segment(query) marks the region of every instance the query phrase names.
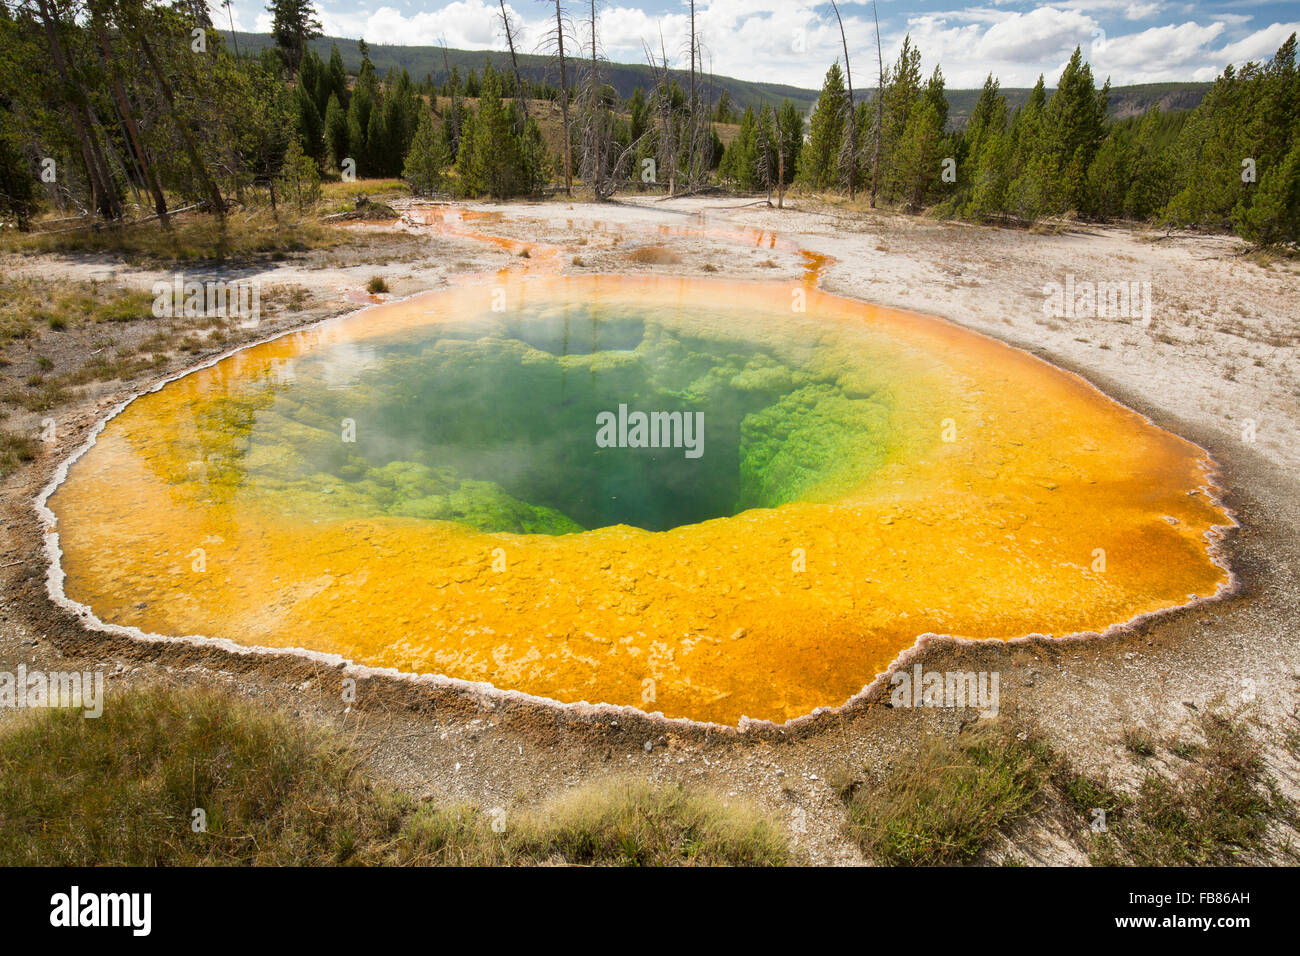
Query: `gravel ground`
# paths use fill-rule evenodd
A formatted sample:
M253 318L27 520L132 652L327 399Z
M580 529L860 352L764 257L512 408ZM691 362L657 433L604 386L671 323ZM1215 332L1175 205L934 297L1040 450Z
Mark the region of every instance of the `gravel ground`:
M926 669L1000 671L1002 707L1038 724L1079 769L1131 785L1144 772L1120 742L1125 727L1144 724L1159 738L1194 734L1194 720L1208 705L1241 705L1254 715L1271 770L1285 796L1300 799L1300 765L1282 743L1300 705L1300 644L1295 635L1300 543L1300 411L1296 364L1300 273L1294 264L1260 265L1224 238L1151 235L1113 227L1035 234L848 210L800 200L785 210L700 198L665 202L475 205L483 217L399 228L362 225L362 241L242 275L310 289L302 308L280 312L259 334L343 313L372 300L363 288L370 275L383 274L397 297L509 267L541 270L682 273L800 281L813 270L828 291L932 314L1007 341L1088 379L1111 396L1207 449L1221 466L1221 483L1242 527L1228 535L1225 553L1239 582L1235 593L1216 602L1148 619L1105 639L974 644L935 640L910 652ZM757 806L787 823L810 863L865 863L843 831L843 808L827 777L880 772L931 735L953 735L975 712L890 708L882 691L793 727L736 732L656 722L632 712L543 706L520 699L380 675L360 679L356 703L343 703L339 668L307 660L130 640L89 630L46 598L42 530L31 504L52 473L108 408L151 380L95 386L58 411L58 440L2 484L0 545L0 668L103 669L111 690L138 682L221 686L242 697L267 701L354 735L376 774L419 795L468 799L485 808L528 806L557 791L614 774L697 784ZM1075 280L1151 282L1152 319L1057 318L1043 314L1044 285ZM6 271L52 277L105 279L146 288L163 275L94 258L44 257L5 261ZM1020 829L988 859L1011 853L1033 863L1082 862L1082 853L1066 833L1045 823ZM649 243L670 247L681 263L651 267L628 262L629 251ZM35 431L39 416L14 416L4 426ZM178 356L157 378L204 357ZM1245 420L1255 424L1255 441L1243 441Z

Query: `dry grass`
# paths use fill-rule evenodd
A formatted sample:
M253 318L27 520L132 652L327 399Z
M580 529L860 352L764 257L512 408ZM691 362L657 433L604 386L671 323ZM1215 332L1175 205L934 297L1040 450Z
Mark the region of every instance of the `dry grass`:
M29 437L0 430L0 477L4 477L18 468L21 464L35 459L37 451L37 443Z
M1169 749L1182 762L1169 772L1148 772L1135 794L1119 794L1109 815L1108 832L1096 837L1091 848L1092 861L1098 865L1200 866L1258 862L1253 858L1265 849L1269 828L1274 822L1296 827L1295 808L1280 794L1266 768L1259 744L1250 736L1248 721L1239 713L1208 712L1200 717L1198 725L1205 742L1174 741ZM1155 744L1148 735L1145 740L1155 754Z
M653 245L641 247L630 252L627 256L627 260L636 264L649 265L678 265L683 262L677 254L662 246Z
M1002 719L977 723L963 731L954 742L926 741L914 761L896 769L874 787L844 787L848 803L849 828L865 851L880 863L892 865L947 865L970 862L983 850L1002 827L1037 808L1051 771L1050 751L1039 741Z
M896 865L939 865L974 862L1017 822L1051 814L1095 865L1196 866L1260 862L1271 851L1296 859L1286 837L1270 845L1269 833L1274 824L1294 832L1298 822L1294 806L1281 795L1266 769L1261 751L1242 715L1214 712L1201 716L1199 726L1204 742L1181 739L1165 743L1176 764L1147 768L1135 793L1123 792L1077 771L1039 735L1004 718L972 724L951 741L927 741L914 760L894 768L872 787L850 779L840 787L847 802L848 828L869 855L881 863ZM1157 741L1146 729L1130 726L1121 737L1126 750L1144 762L1159 756ZM1090 826L1104 815L1105 830L1094 833Z
M771 865L791 862L784 831L743 808L731 807L702 792L613 780L590 786L538 810L509 815L500 810L419 802L367 780L356 754L339 737L313 730L276 712L240 703L214 691L151 689L111 693L98 720L71 710L29 712L6 724L0 735L0 865L317 865L340 864L465 865L591 864L596 865ZM196 809L206 814L206 828L195 830Z
M223 220L207 214L187 213L173 218L170 229L164 229L159 222L120 226L92 224L86 228L24 234L7 232L0 238L0 251L30 254L106 253L136 265L168 265L180 263L280 260L292 253L331 247L347 240L347 234L312 217L294 218L283 209L278 219L268 209L255 208L231 213Z

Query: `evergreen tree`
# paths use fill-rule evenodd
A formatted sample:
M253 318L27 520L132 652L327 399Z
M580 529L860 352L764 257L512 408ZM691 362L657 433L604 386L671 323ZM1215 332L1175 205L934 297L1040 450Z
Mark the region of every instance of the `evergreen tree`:
M841 69L837 60L828 70L810 122L809 139L800 152L798 175L799 180L810 189L824 189L834 186L838 180L836 165L843 143L846 129L848 101Z
M910 43L910 35L905 38L896 64L887 70L881 93L881 146L879 196L886 202L903 202L909 191L908 184L898 168L896 153L907 131L912 113L922 101L922 87L920 65L920 51Z
M301 83L295 88L294 97L297 120L297 133L306 154L318 162L323 160L325 151L323 122L311 95Z
M736 122L735 113L736 108L727 89L723 88L717 103L715 113L715 121L719 123L728 124Z
M365 149L363 160L358 160L358 167L367 176L385 176L391 171L393 163L392 158L388 152L388 145L383 118L382 103L370 110L365 139Z
M462 190L470 195L487 195L501 199L534 191L540 183L544 171L546 152L540 129L532 119L521 123L517 104L507 104L502 100L502 76L489 65L485 66L479 92L478 108L464 130L456 167Z
M802 151L803 143L804 119L803 114L789 98L783 100L776 117L777 136L783 155L779 164L784 167L785 185L793 183Z
M329 161L336 168L341 168L343 159L349 155L349 134L347 113L343 108L337 95L331 92L327 105L324 123L324 133Z
M1258 245L1297 244L1300 240L1300 137L1296 137L1294 144L1282 160L1264 171L1258 189L1248 207L1240 209L1235 218L1235 226L1242 237Z
M756 181L756 120L752 107L747 107L741 117L739 131L729 147L725 150L719 172L722 177L734 180L741 191L748 191L754 188Z
M912 210L917 210L926 204L939 180L943 141L943 133L938 112L932 100L925 97L911 113L908 123L900 140L892 151L891 178L897 192L895 199L904 203Z
M321 25L312 0L271 0L266 11L272 14L272 35L285 67L290 75L296 75L303 60L309 41L321 35Z
M319 201L321 193L319 172L316 163L303 149L298 137L292 137L285 155L282 169L277 179L278 188L285 200L294 203L301 213Z
M1090 65L1083 61L1080 48L1076 48L1058 82L1057 88L1048 102L1036 148L1044 157L1043 172L1046 180L1039 193L1043 199L1041 213L1059 213L1068 210L1087 211L1087 170L1102 143L1109 92L1109 80L1100 92L1096 89Z
M10 115L7 110L0 109L0 214L13 216L20 231L28 232L30 220L36 208L36 183L32 173L31 164L18 147Z
M332 47L328 66L324 74L327 79L330 93L336 97L342 107L346 108L348 104L348 92L346 74L340 51L335 43Z
M402 177L409 185L415 195L427 196L441 188L450 159L443 138L435 131L430 111L421 112L419 125L405 160Z

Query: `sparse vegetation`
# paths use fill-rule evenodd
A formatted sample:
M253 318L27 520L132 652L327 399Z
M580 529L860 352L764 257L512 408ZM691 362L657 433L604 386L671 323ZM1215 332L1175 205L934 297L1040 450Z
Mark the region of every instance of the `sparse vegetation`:
M1155 753L1155 743L1149 734L1141 728L1135 727L1129 727L1124 730L1122 738L1124 745L1128 751L1140 757L1149 757Z
M847 788L849 829L875 861L891 865L941 865L970 862L985 848L1001 827L1037 808L1051 769L1051 754L1044 744L1003 720L980 722L964 730L953 743L926 740L915 760L896 769L875 786Z
M277 260L288 254L338 245L349 240L347 233L308 216L293 218L281 214L277 220L268 209L259 208L220 219L198 213L172 217L172 229L164 232L155 225L122 225L102 224L58 231L21 233L4 231L0 249L30 254L110 253L133 265L164 266L181 263Z
M893 770L869 787L850 775L838 783L847 804L848 828L875 861L895 865L937 865L973 862L1017 821L1054 812L1094 865L1219 865L1246 862L1265 849L1269 827L1276 822L1297 826L1296 808L1279 793L1242 715L1210 711L1199 719L1205 744L1178 740L1167 745L1180 762L1172 767L1148 769L1135 793L1123 792L1077 771L1038 734L1002 718L970 725L954 741L927 741L914 760ZM1159 753L1153 735L1135 726L1123 734L1125 749L1144 760ZM1105 831L1092 832L1091 825L1104 819Z
M777 865L793 861L782 830L750 811L728 806L702 792L613 780L586 787L536 812L511 813L462 805L422 803L368 781L355 754L337 736L315 731L280 714L242 703L214 691L149 689L114 692L99 719L87 720L73 710L31 712L0 729L0 865L304 865L308 864L507 865L552 862L604 865ZM193 830L196 808L204 812L206 832Z
M653 245L638 248L627 254L628 261L638 264L647 265L678 265L683 262L677 254L662 246Z
M31 438L6 431L0 431L0 477L4 477L11 473L23 463L35 459L37 448L36 442Z
M1131 864L1144 866L1215 865L1249 862L1251 854L1263 849L1270 824L1275 821L1296 822L1294 807L1280 795L1265 768L1259 744L1251 736L1247 720L1240 715L1209 711L1198 720L1206 742L1194 751L1182 749L1184 762L1168 773L1149 772L1134 795L1120 795L1117 808L1109 814L1107 833L1094 836L1090 856L1097 865Z
M389 292L389 287L385 279L381 276L375 275L368 280L366 287L367 291L372 294L380 294Z

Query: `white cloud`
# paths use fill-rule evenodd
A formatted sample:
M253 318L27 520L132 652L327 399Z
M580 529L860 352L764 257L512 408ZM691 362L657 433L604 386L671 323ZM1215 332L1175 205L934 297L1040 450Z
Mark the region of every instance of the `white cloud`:
M1076 45L1082 47L1099 79L1109 75L1116 84L1214 78L1226 63L1267 59L1299 24L1277 23L1242 35L1251 18L1243 14L1188 14L1184 21L1136 29L1137 25L1180 8L1164 0L1058 0L1032 9L1026 0L984 0L976 7L909 13L899 4L881 3L885 64L895 60L906 32L923 53L926 74L939 62L950 88L978 87L990 71L1007 87L1032 85L1042 72L1051 86ZM839 30L828 5L791 0L701 0L695 25L702 38L705 69L738 78L818 88L830 63L843 57ZM466 49L505 49L498 25L498 5L490 0L459 0L406 14L392 5L364 6L365 0L333 0L320 6L325 34L364 38L371 43L448 46ZM647 44L659 56L660 37L672 65L685 67L689 21L684 5L674 5L667 14L654 15L626 0L613 2L599 13L599 35L604 54L618 62L643 63ZM876 57L870 3L841 2L857 88L875 85ZM519 49L532 53L553 25L553 7L529 0L506 5L523 29ZM271 23L261 0L236 0L236 27L268 31ZM580 4L569 3L568 10L585 42ZM222 22L226 12L214 7L214 21Z
M1222 48L1216 55L1225 63L1231 62L1239 65L1251 60L1262 61L1272 56L1292 33L1300 33L1300 21L1289 23L1274 23Z
M1048 57L1088 41L1097 26L1097 20L1077 11L1043 7L1026 14L1019 14L1009 17L989 28L980 41L976 54L990 59L1023 62Z

